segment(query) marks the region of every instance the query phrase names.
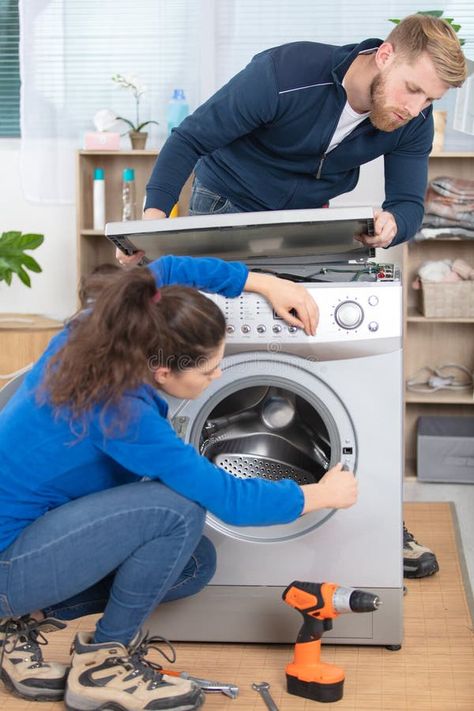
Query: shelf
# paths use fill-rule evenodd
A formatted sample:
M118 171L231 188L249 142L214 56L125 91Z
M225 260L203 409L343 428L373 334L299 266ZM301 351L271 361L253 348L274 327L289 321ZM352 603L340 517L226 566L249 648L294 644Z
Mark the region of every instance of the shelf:
M446 152L435 152L431 153L429 157L430 159L434 158L438 159L439 158L465 158L469 159L470 158L474 158L474 152L459 152L450 151Z
M406 390L405 393L405 402L408 404L451 404L474 405L474 400L473 393L471 390L463 392L439 391L427 394L413 392Z
M111 156L115 157L120 156L154 156L158 155L158 149L154 149L116 150L102 150L81 150L78 152L80 156Z
M415 307L408 307L407 312L407 321L410 322L427 323L425 324L436 323L463 323L470 324L474 323L474 317L451 317L447 318L435 317L426 317L421 314Z

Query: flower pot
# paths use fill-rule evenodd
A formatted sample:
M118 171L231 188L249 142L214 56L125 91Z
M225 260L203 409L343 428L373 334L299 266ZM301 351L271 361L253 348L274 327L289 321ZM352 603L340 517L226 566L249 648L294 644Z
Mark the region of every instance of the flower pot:
M129 134L131 142L132 149L136 150L140 149L144 149L147 141L148 133L146 132L136 132L130 131Z

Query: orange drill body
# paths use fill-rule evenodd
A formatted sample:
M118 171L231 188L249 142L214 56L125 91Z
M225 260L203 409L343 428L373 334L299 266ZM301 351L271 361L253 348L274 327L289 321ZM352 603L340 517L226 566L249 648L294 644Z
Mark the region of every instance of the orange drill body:
M380 602L377 596L362 591L344 588L332 583L314 583L295 581L287 587L282 596L285 602L299 611L303 617L303 624L299 632L295 646L293 661L286 666L287 689L290 693L322 702L339 701L343 695L344 671L335 665L325 663L320 661L321 639L324 632L332 629L332 620L344 612L368 612L377 609Z

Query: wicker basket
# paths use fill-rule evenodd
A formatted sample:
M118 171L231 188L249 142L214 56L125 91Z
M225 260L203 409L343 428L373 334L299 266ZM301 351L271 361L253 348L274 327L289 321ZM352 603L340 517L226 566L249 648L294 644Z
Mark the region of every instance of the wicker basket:
M425 317L432 318L474 318L474 281L463 281L451 283L436 282L432 282L421 280L421 311Z

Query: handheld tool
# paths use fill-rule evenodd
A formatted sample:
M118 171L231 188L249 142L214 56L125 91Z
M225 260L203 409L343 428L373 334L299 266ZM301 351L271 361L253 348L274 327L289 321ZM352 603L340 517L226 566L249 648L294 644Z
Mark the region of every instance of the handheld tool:
M302 614L303 622L296 641L293 662L286 666L287 688L288 693L300 696L321 702L332 702L340 700L343 695L344 671L337 666L320 661L321 636L324 632L332 629L332 620L341 614L351 612L374 612L382 603L378 596L368 592L351 588L345 588L332 583L318 583L294 581L285 590L282 595L283 600Z
M180 672L175 670L165 669L161 669L162 673L167 675L180 677L193 682L202 689L205 693L217 693L219 692L233 699L237 698L239 691L239 687L234 684L220 682L201 678L190 675L189 673L184 671Z
M278 711L278 708L273 700L269 690L270 684L267 682L262 682L258 683L252 683L252 688L260 694L265 704L270 711Z

